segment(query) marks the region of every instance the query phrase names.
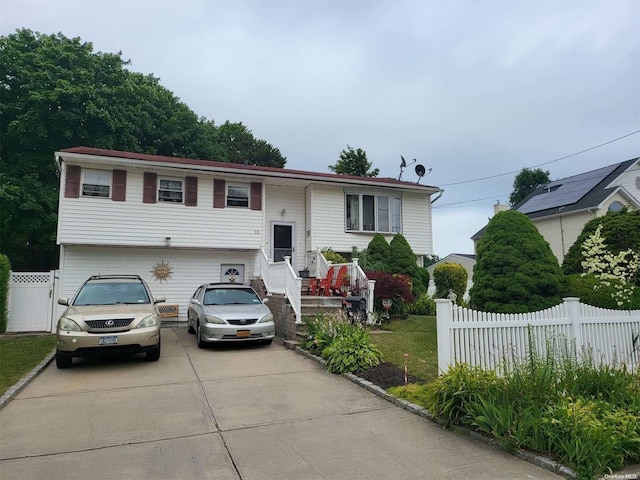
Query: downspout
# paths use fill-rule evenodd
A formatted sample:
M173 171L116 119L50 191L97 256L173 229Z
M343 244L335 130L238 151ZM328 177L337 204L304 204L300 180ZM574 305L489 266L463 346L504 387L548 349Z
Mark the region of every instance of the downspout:
M439 198L441 198L444 192L444 189L439 189L438 191L439 195L434 199L431 202L431 204L435 203Z

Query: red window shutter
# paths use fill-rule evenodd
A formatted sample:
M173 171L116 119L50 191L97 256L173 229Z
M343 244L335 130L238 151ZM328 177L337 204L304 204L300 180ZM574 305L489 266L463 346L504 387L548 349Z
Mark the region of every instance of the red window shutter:
M198 179L197 177L186 177L186 182L185 206L197 206Z
M156 203L157 174L145 172L144 174L143 187L143 203Z
M226 188L226 184L225 180L219 179L214 179L214 208L225 208L225 200L226 194L225 190Z
M64 198L78 198L80 190L80 184L81 168L78 166L68 165L66 169L65 191Z
M127 170L114 170L112 177L112 201L126 201L126 188Z
M251 210L261 210L262 190L262 183L251 183Z

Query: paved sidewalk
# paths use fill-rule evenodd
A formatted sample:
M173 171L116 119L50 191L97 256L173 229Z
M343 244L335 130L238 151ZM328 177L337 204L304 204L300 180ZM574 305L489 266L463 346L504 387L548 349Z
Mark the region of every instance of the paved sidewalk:
M0 411L0 479L246 479L441 479L446 478L501 479L557 479L561 477L473 439L443 429L435 423L408 412L341 377L330 374L313 361L280 345L256 346L200 350L185 328L163 329L163 351L160 361L149 363L137 358L76 362L70 370L58 370L52 363Z

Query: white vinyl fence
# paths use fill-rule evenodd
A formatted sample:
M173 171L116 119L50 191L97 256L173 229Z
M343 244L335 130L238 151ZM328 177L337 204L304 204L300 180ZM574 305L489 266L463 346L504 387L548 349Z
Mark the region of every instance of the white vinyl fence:
M10 272L8 307L8 317L7 332L13 333L24 332L54 332L57 319L55 315L55 299L57 299L57 271L46 272Z
M595 362L611 365L623 363L635 370L640 364L640 310L607 310L580 303L578 298L564 298L562 304L537 312L522 314L504 314L481 312L454 305L450 300L436 299L438 347L438 369L445 374L450 366L463 363L492 370L499 370L504 359L524 359L531 345L535 345L538 353L544 353L546 344L557 341L574 343L578 355L591 354Z

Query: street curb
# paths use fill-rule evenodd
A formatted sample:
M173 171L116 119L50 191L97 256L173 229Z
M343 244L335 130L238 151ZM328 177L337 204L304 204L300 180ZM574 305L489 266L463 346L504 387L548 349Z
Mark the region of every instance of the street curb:
M461 434L486 444L493 448L509 453L522 460L526 461L553 473L569 478L578 478L576 473L570 468L553 460L526 450L519 450L514 453L510 452L494 439L479 432L463 427L454 427L449 430ZM371 392L381 398L409 412L434 422L446 429L444 422L438 417L436 417L424 408L416 404L395 397L391 395L384 389L364 379L353 374L344 374L342 376ZM312 354L300 348L296 348L295 351L323 366L327 364L323 358Z
M0 411L25 387L43 370L52 362L55 357L55 348L48 356L35 367L24 377L5 392L0 399Z

